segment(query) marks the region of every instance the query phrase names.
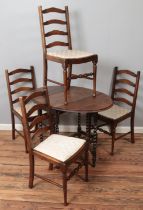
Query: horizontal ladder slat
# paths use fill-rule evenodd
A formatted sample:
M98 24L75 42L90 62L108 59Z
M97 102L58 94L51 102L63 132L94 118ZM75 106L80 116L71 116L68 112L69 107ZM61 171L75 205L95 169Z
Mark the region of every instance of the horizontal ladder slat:
M11 90L11 94L20 93L18 92L27 91L32 91L34 89L31 87L21 87L16 89L12 91Z
M58 13L65 13L65 10L54 7L52 7L50 8L44 9L42 12L43 14L55 12Z
M118 70L117 73L120 74L127 74L134 77L137 77L137 75L133 72L129 70Z
M45 33L45 37L49 37L53 35L68 35L68 33L64 31L56 30L52 30L54 31L51 31L47 33Z
M56 19L52 19L52 20L45 21L44 24L44 25L57 24L66 25L68 23L65 21Z
M120 83L129 85L133 87L135 87L135 83L134 83L127 79L120 79L116 80L116 83Z
M31 129L38 124L42 123L42 122L48 118L46 114L44 115L43 113L43 115L35 117L33 121L31 123L29 127Z
M10 81L10 85L11 85L22 82L32 82L32 79L26 78L20 78L15 80L11 82Z
M25 105L26 104L30 101L37 97L43 96L44 95L44 91L40 92L42 91L36 90L38 91L33 92L30 96L26 97L25 101ZM45 89L45 91L46 91L46 90Z
M134 95L132 92L126 89L122 88L118 88L114 90L116 91L114 92L124 93L128 94L128 95L133 97Z
M130 106L132 106L134 104L132 103L128 100L124 98L121 98L117 97L113 99L115 100L114 101L122 102L129 105Z
M41 110L46 110L47 108L46 104L35 104L34 106L34 103L32 107L31 105L31 108L27 113L28 118L31 114L32 115L35 111L36 113L36 110L38 115L38 111Z
M31 73L31 70L27 69L15 69L17 70L13 70L13 71L8 73L9 75L13 75L19 73Z
M69 44L64 42L56 41L51 43L45 46L47 47L45 48L49 48L57 46L69 46Z

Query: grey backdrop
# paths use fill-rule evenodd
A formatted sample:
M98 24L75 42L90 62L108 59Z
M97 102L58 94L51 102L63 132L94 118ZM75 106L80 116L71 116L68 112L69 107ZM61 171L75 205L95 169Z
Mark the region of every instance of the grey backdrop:
M109 91L112 75L112 70L114 66L118 66L122 68L127 68L143 71L143 14L142 10L143 6L143 0L80 0L76 1L70 0L45 0L41 1L35 0L15 0L11 1L7 0L0 0L0 124L7 124L11 123L10 120L9 106L4 71L6 68L11 69L19 67L28 67L31 65L35 65L38 86L42 85L42 53L41 42L38 13L37 9L38 5L63 7L65 5L69 5L70 14L72 38L74 48L85 50L99 54L98 73L97 86L98 90L109 93ZM136 126L143 127L143 75L141 75L140 87L138 97L136 117ZM59 70L57 65L50 64L51 76L61 79L61 70ZM91 87L88 81L75 80L72 84L87 87ZM62 123L74 123L72 115L67 122L66 117L63 116ZM86 70L87 65L81 67Z

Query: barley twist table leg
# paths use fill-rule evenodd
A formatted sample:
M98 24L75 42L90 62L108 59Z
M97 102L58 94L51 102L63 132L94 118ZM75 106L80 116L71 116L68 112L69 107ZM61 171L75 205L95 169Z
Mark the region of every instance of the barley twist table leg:
M97 125L98 115L96 112L93 117L93 125L94 123L93 128L92 143L92 150L91 148L92 154L92 164L94 168L96 165L96 154L97 140Z

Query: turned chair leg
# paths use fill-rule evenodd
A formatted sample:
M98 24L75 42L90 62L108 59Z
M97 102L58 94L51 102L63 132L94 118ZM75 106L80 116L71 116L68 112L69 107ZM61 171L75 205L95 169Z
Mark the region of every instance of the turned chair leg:
M72 70L72 66L71 63L68 67L68 82L67 89L69 90L70 89L71 81Z
M97 69L96 62L94 59L93 64L93 94L94 98L96 95L96 73Z
M64 205L67 206L68 205L67 200L67 168L65 165L63 172L63 186L64 200Z
M131 117L130 125L131 127L131 143L135 143L134 132L134 117Z
M66 106L68 102L67 101L67 89L68 91L67 87L68 89L67 75L67 65L63 64L62 67L63 67L63 71L64 85L64 103Z
M114 148L115 140L115 136L116 132L115 134L116 130L115 126L112 126L111 130L112 138L111 151L111 155L114 155Z
M29 154L31 155L29 155L30 161L30 168L29 181L29 188L33 188L34 174L34 155ZM31 156L31 157L30 158L30 156Z
M14 141L15 137L15 120L14 115L15 114L11 113L12 127L12 138Z

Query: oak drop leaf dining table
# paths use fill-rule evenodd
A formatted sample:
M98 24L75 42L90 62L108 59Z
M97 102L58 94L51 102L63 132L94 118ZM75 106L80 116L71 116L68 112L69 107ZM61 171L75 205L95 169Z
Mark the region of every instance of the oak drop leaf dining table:
M73 113L77 113L78 115L78 124L77 135L79 136L83 134L90 145L90 151L92 155L92 166L94 167L96 164L96 154L97 134L97 128L98 112L102 111L111 107L113 104L111 97L101 92L96 91L96 96L92 96L92 90L87 88L71 86L69 90L68 91L68 104L64 105L64 88L59 86L49 86L48 89L50 101L51 106L54 111L56 111L56 123L55 127L57 133L58 131L59 117L59 113L64 112ZM82 131L80 121L80 113L84 113L86 116L86 131ZM43 98L39 97L41 98L36 99L36 103L42 103ZM41 88L37 88L40 89L45 88L43 87ZM93 130L92 134L91 130Z

